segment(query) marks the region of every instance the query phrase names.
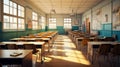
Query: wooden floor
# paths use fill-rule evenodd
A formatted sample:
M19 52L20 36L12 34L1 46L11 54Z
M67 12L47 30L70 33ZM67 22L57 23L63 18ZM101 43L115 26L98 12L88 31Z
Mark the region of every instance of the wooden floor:
M90 63L82 53L81 51L77 50L74 44L70 39L68 36L62 35L58 35L57 39L56 39L50 52L45 58L45 60L43 64L42 64L39 62L38 61L35 65L37 66L35 67L91 67L91 64Z
M33 67L100 67L99 65L98 62L96 62L93 64L91 64L84 54L79 50L79 47L77 50L75 45L68 36L64 35L58 35L57 38L54 43L52 49L51 49L49 54L46 55L44 63L42 65L40 61L35 62L35 57L33 54ZM101 62L101 66L102 65L101 67L115 67L120 67L120 63L117 63L119 64L115 66L111 66L109 62L108 61L104 61L102 57L100 58ZM15 67L22 67L20 66L12 66ZM2 66L5 67L9 67L7 66Z

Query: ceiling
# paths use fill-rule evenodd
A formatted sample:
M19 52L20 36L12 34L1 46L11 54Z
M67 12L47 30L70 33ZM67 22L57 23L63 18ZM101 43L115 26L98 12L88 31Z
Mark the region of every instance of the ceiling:
M75 13L80 14L84 12L92 7L102 1L103 0L28 0L35 5L35 6L39 8L43 11L48 14L51 13L52 10L55 10L56 14L71 14Z

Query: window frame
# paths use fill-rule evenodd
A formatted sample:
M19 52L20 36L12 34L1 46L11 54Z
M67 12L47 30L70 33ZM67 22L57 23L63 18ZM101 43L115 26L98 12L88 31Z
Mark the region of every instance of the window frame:
M70 18L64 18L64 29L72 29L72 19Z
M49 29L56 29L57 28L56 21L57 23L57 19L55 18L49 18Z
M9 7L9 9L8 9L9 12L7 13L4 10L5 8L4 8L4 5L6 5L4 2L5 0L3 1L3 26L2 26L2 29L3 31L24 31L25 30L25 7L19 4L16 3L16 2L13 2L14 1L8 0L9 2L8 2L9 4L7 5ZM18 6L20 6L23 7L24 10L24 17L20 17L20 16L18 16ZM5 29L5 24L7 23L5 21L4 19L5 19L4 16L8 16L9 18L8 26L9 26L8 29ZM22 22L23 23L23 28L19 29L18 26L20 25L18 23L19 21L18 21L19 18L23 19L24 21ZM10 8L12 8L12 12L10 13L10 11L11 9ZM16 17L16 22L13 21L15 20ZM15 7L14 5L16 5ZM15 15L14 13L16 13ZM11 20L11 18L13 19ZM14 11L15 10L15 12ZM7 2L7 1L6 2ZM10 4L11 3L11 4ZM14 26L15 25L15 26ZM15 28L14 28L15 27Z
M37 13L33 11L32 14L32 30L38 30L39 28L38 18L38 14Z
M39 19L39 24L41 28L41 29L45 29L45 17L43 16L42 15Z

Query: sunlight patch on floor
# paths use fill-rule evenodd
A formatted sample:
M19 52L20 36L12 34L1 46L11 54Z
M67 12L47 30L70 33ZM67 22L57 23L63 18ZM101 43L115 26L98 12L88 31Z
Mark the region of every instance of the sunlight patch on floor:
M52 61L52 59L48 57L45 57L45 58L44 62L48 62Z
M90 65L90 62L84 58L83 57L82 59L83 55L79 55L79 59L77 55L77 57L73 57L69 56L68 57L60 56L52 56L50 57L54 58L67 61L71 62L78 63L86 65Z
M72 41L66 36L61 36L57 38L62 40L61 41L55 42L54 47L52 50L53 50L54 55L51 55L49 56L50 58L46 58L48 59L44 62L49 62L53 60L51 58L68 61L69 62L78 63L86 65L90 65L90 63L85 57L82 53L82 52L77 50L75 44L74 46L74 42L73 44ZM65 54L63 55L59 54L61 53Z

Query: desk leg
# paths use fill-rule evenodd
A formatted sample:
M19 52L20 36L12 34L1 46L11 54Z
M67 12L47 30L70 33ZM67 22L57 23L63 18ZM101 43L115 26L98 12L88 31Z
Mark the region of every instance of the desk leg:
M33 67L32 64L32 52L28 54L23 60L22 67Z
M47 44L43 44L41 50L41 65L44 61L45 53L45 45Z

